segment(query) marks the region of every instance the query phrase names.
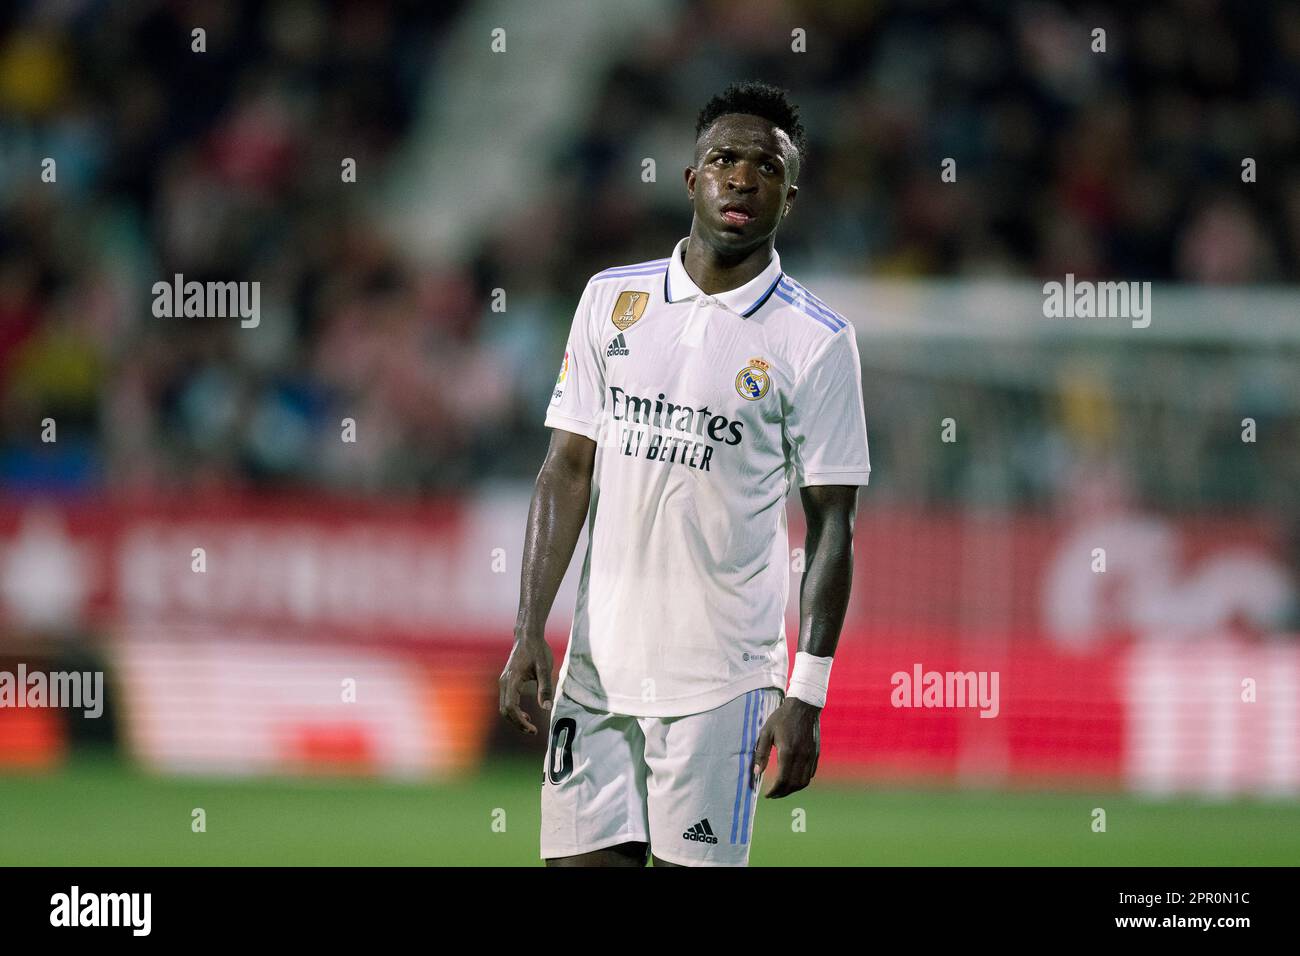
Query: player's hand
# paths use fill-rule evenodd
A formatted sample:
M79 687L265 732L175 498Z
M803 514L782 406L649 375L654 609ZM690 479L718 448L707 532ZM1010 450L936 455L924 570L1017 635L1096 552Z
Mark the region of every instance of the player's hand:
M546 641L542 637L525 638L519 637L516 641L504 670L499 679L499 713L522 732L535 735L538 731L525 712L519 705L520 697L526 684L536 681L538 705L544 710L551 710L554 690L552 680L553 655Z
M815 775L819 757L819 720L821 709L798 698L787 697L779 708L768 717L761 730L751 763L751 787L757 787L768 762L773 744L778 752L778 774L776 780L765 796L769 798L780 798L805 788Z

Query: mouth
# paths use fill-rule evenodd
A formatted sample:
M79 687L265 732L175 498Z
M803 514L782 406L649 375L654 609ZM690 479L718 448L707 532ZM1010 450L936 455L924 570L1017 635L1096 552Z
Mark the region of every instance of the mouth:
M752 210L747 205L739 203L726 203L721 208L721 215L724 221L737 225L746 225L753 221L754 217Z

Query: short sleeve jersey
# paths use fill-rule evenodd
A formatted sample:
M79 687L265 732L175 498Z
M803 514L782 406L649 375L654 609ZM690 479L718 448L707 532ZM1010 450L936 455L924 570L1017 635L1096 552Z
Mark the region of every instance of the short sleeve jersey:
M736 289L706 296L691 280L682 262L685 238L667 259L608 269L590 278L578 304L545 422L597 442L588 518L588 542L560 687L585 706L621 714L665 717L704 712L758 687L784 687L788 668L784 622L792 565L784 511L792 485L867 485L870 469L859 357L854 326L781 270L776 252L762 274Z

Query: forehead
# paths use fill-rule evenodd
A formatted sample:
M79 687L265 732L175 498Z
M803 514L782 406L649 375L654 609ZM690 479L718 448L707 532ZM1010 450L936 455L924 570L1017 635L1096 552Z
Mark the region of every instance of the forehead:
M701 151L719 147L742 148L756 148L778 156L787 157L794 152L794 146L788 134L768 120L752 114L723 114L699 136L698 146Z

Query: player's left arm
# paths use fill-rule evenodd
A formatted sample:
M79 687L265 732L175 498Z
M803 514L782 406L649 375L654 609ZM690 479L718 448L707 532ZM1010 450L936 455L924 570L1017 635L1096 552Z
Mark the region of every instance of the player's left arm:
M853 532L858 492L858 485L809 485L800 489L807 526L805 571L800 590L800 627L798 650L818 658L831 658L836 650L849 600L852 580ZM754 783L766 768L773 744L779 753L777 778L765 797L779 798L807 787L816 772L819 755L819 720L821 708L794 696L787 696L781 706L765 721L754 752L751 779Z

